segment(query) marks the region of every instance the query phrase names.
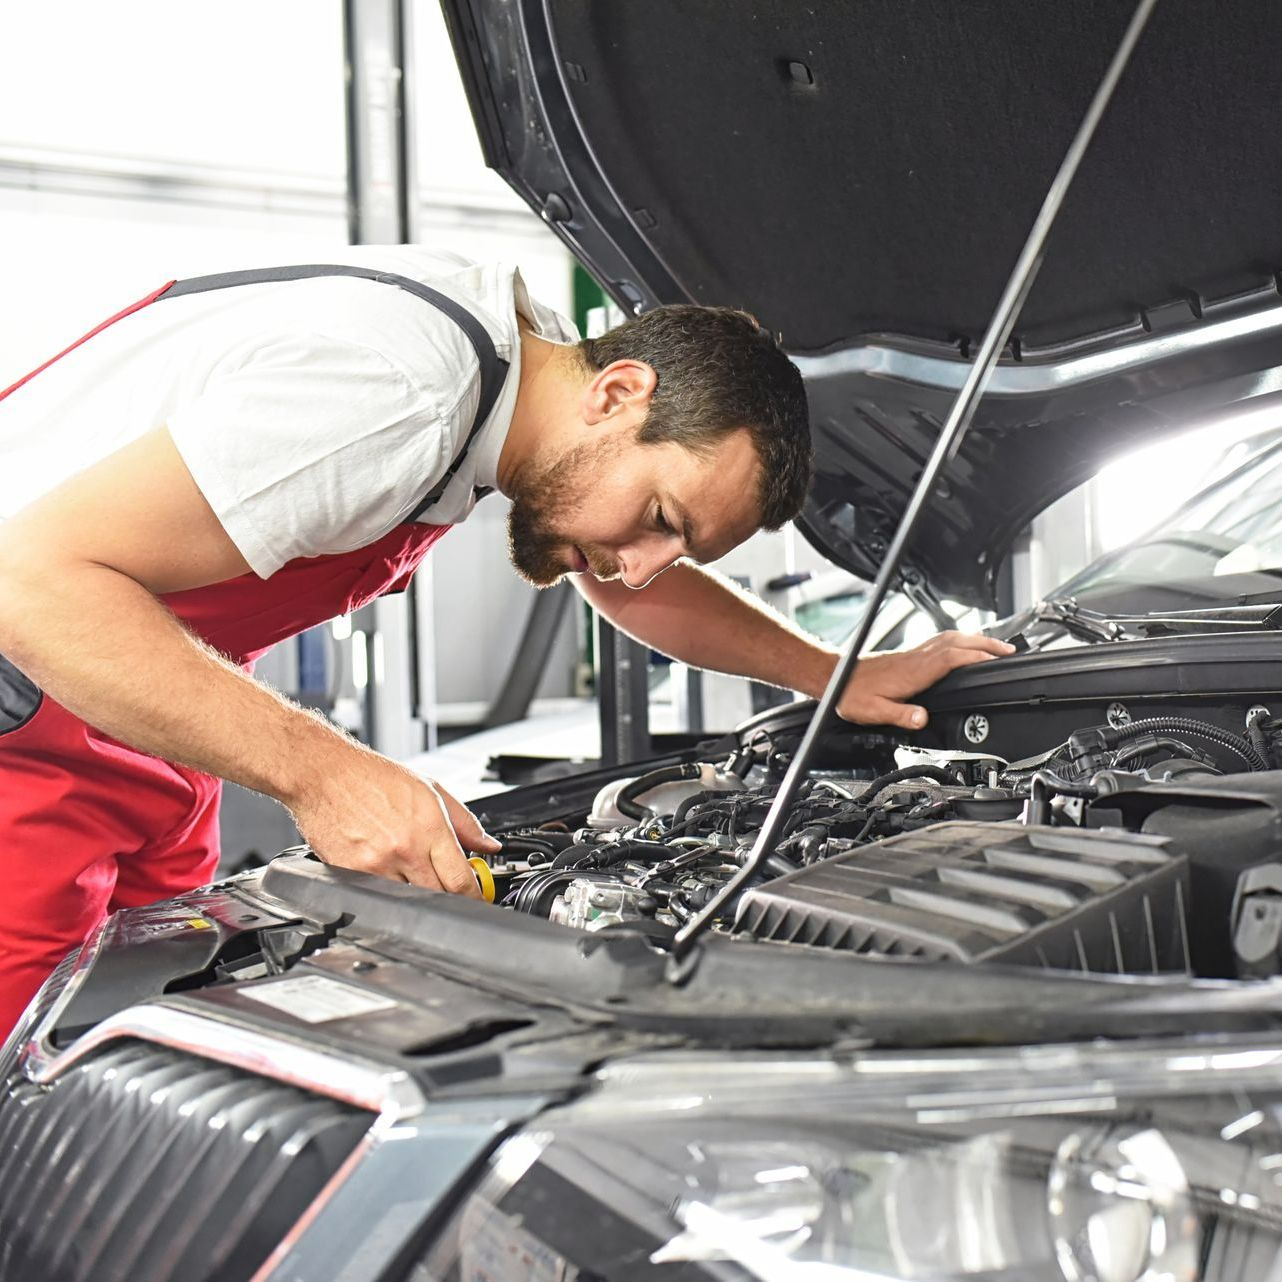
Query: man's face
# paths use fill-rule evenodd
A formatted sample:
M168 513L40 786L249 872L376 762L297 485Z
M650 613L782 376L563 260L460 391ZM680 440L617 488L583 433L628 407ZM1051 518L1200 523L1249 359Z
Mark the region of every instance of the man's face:
M746 429L726 435L707 454L696 454L675 443L638 444L632 429L563 450L555 459L536 459L515 489L508 521L511 560L520 574L535 586L551 586L567 573L590 572L601 580L620 579L633 588L640 588L682 556L708 562L725 554L756 531L759 460Z

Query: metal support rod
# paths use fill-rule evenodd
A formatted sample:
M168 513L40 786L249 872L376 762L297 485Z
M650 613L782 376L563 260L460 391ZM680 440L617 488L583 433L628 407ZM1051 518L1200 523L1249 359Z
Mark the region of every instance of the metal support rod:
M1157 0L1141 0L1050 187L996 309L967 378L954 403L884 559L859 626L839 660L768 813L746 864L696 916L677 932L672 946L672 957L679 962L727 904L753 879L774 847L820 737L855 670L911 534L942 469L952 459L970 423L992 371L1035 280L1040 267L1047 238L1074 177Z
M601 616L597 614L598 697L601 741L601 765L610 766L643 759L651 753L649 722L648 649L624 633L614 628Z
M406 0L342 0L346 85L345 108L347 152L348 233L351 244L404 244L410 241L409 117L406 99ZM369 649L368 679L363 695L364 738L376 750L401 759L428 746L421 715L420 664L422 655L417 584L411 580L405 602L377 601L362 609L359 627L366 632Z

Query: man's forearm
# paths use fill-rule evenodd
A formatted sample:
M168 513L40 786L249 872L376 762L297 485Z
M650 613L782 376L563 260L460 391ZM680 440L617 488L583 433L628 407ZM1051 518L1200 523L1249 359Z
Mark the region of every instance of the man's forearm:
M801 631L766 604L744 592L718 574L681 561L638 591L619 583L580 582L581 590L615 625L643 643L691 666L744 676L816 697L824 689L836 661L836 651Z
M679 563L636 592L617 582L581 581L580 590L617 625L641 641L692 665L746 676L818 697L829 682L838 658L837 652L792 626L784 618L715 575L686 563ZM956 669L1011 654L1015 647L991 637L944 632L905 652L864 655L836 707L839 714L850 721L916 730L927 724L927 710L908 701Z
M254 680L192 636L156 598L129 577L107 568L84 563L5 567L0 597L0 650L63 706L105 733L147 753L216 774L291 804L322 759L356 745L333 728Z

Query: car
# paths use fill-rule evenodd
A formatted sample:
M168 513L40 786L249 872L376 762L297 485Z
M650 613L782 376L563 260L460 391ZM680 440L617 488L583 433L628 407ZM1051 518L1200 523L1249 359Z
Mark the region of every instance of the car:
M0 1278L113 1279L746 1279L1265 1282L1282 1269L1282 665L1275 438L1262 436L1177 519L996 627L1020 652L952 675L924 697L932 719L919 733L811 721L806 704L768 709L728 736L642 763L573 773L475 803L504 848L477 872L492 906L326 867L303 850L173 901L117 913L57 970L0 1056ZM841 570L874 581L1048 184L1131 15L1113 0L866 3L446 0L445 9L487 157L628 310L681 300L742 304L785 338L808 382L817 471L800 526ZM1262 0L1217 9L1170 0L1152 17L1047 245L1045 264L968 434L936 483L897 578L910 600L998 612L1003 565L1021 528L1119 451L1272 412L1282 371L1282 167L1274 118L1282 8ZM809 738L815 747L760 872L687 948L672 945L753 856L771 804Z

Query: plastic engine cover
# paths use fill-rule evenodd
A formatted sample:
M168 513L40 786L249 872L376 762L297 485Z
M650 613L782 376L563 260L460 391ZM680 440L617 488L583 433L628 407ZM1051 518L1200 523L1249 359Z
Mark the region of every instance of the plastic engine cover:
M972 962L988 961L1096 973L1190 972L1185 913L1188 890L1188 858L1168 851L1169 839L1131 833L954 821L940 824L838 855L747 892L740 902L734 930L761 940L793 942L872 955Z

